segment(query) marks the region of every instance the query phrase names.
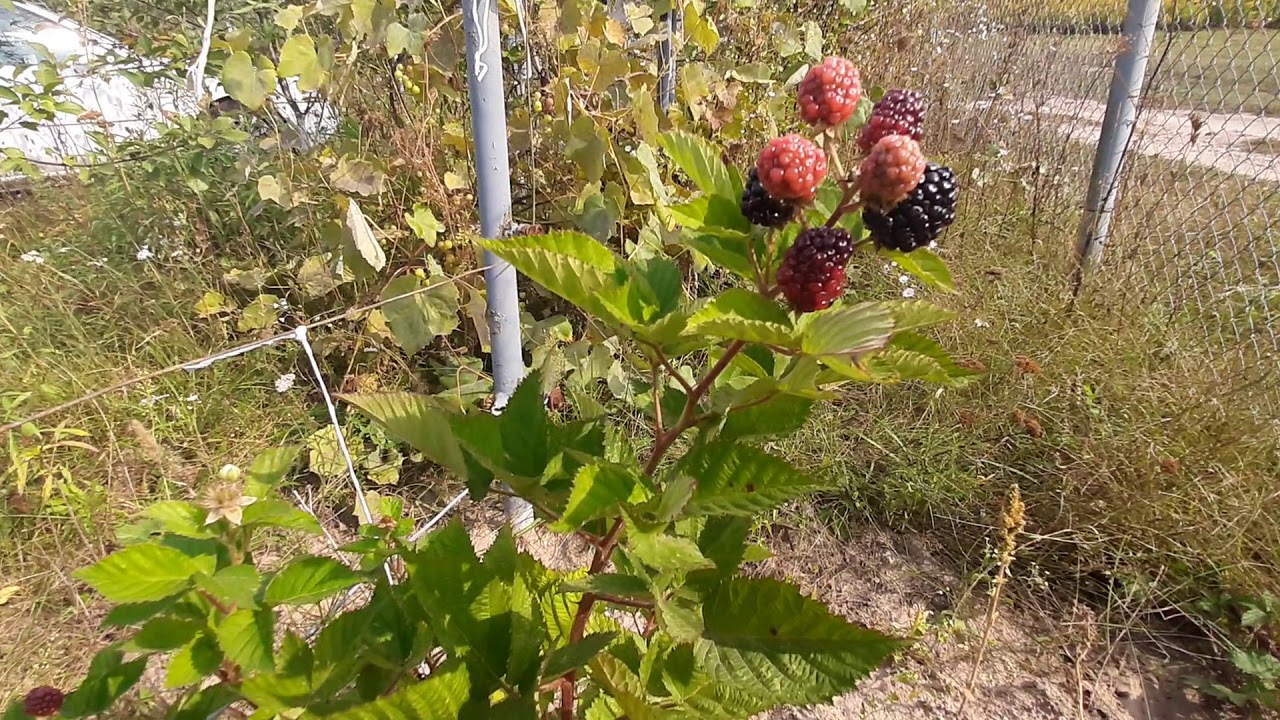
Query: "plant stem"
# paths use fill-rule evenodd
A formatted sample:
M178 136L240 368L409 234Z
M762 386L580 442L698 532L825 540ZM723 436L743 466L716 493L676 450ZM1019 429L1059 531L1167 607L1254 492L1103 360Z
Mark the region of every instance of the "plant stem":
M717 379L746 345L745 341L735 340L728 345L721 357L697 385L687 393L686 402L679 419L670 429L657 434L653 449L644 469L645 475L652 476L667 452L684 431L702 421L706 416L697 414L697 407ZM607 565L619 541L624 525L623 519L619 516L614 522L594 552L588 572L592 575L599 574ZM592 593L584 593L579 602L569 637L569 645L579 642L584 635L592 608L598 597ZM573 720L576 696L576 670L568 672L562 685L559 713L561 720ZM664 365L666 360L658 353Z

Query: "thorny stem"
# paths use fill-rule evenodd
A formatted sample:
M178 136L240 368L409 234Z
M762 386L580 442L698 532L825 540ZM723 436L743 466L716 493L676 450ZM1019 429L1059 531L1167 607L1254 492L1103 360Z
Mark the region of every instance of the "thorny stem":
M688 429L696 425L708 416L697 414L697 407L717 379L746 345L745 341L735 340L728 345L720 358L695 387L688 391L685 405L679 418L669 429L656 435L653 449L644 469L645 475L652 476L672 444ZM593 575L601 573L608 563L619 541L624 525L620 516L615 520L602 540L596 547L588 572ZM580 599L569 637L569 645L579 642L584 635L593 605L601 596L587 592ZM561 686L561 693L559 713L561 720L573 720L576 696L576 670L565 674L565 681Z

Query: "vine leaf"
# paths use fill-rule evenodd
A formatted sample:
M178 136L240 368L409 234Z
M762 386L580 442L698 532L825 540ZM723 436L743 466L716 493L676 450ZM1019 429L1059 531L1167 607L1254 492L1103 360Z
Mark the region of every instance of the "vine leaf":
M260 69L254 65L253 59L247 52L240 50L233 53L224 64L221 80L229 95L250 110L257 110L262 108L276 81L275 69L269 67ZM263 63L269 66L269 60Z

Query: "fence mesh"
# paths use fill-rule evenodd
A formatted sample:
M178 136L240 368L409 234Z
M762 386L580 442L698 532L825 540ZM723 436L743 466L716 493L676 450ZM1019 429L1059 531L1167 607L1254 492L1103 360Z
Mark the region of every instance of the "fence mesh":
M1162 6L1135 127L1130 139L1110 233L1101 260L1085 275L1085 300L1119 308L1149 325L1153 353L1202 363L1201 377L1248 400L1249 412L1279 416L1280 286L1280 2L1192 2L1168 0ZM1033 256L1051 272L1071 263L1067 238L1075 235L1104 118L1116 57L1127 45L1122 29L1127 3L1123 0L990 0L929 4L899 21L898 53L885 53L896 66L876 70L928 90L934 109L930 137L951 138L953 152L971 157L989 154L1008 168L1020 168L1031 199ZM968 208L977 209L1004 202L1007 190L977 173L966 181Z

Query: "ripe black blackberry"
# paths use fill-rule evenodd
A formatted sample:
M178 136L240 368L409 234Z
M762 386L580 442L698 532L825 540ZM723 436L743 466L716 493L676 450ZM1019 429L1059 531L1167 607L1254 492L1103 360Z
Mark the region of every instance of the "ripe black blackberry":
M854 243L848 232L838 228L817 227L802 231L786 254L777 274L777 282L792 309L799 313L810 312L827 308L842 294L845 277L845 267L853 253Z
M928 245L938 237L943 230L954 221L958 192L955 175L950 168L929 162L921 181L907 198L886 212L866 208L863 212L864 224L877 246L890 248L902 252L909 252Z
M26 714L35 717L47 717L55 715L62 707L64 700L64 695L62 691L56 688L48 686L40 686L29 691L25 696L23 702L23 709Z
M919 142L923 136L923 125L925 114L924 98L919 92L901 89L894 89L885 94L874 106L870 117L860 133L859 144L863 152L868 152L880 139L889 135L905 135Z
M764 188L759 179L758 169L752 168L749 172L748 179L741 196L740 207L742 214L753 224L766 227L780 227L786 225L795 215L797 206L794 202L772 197Z

